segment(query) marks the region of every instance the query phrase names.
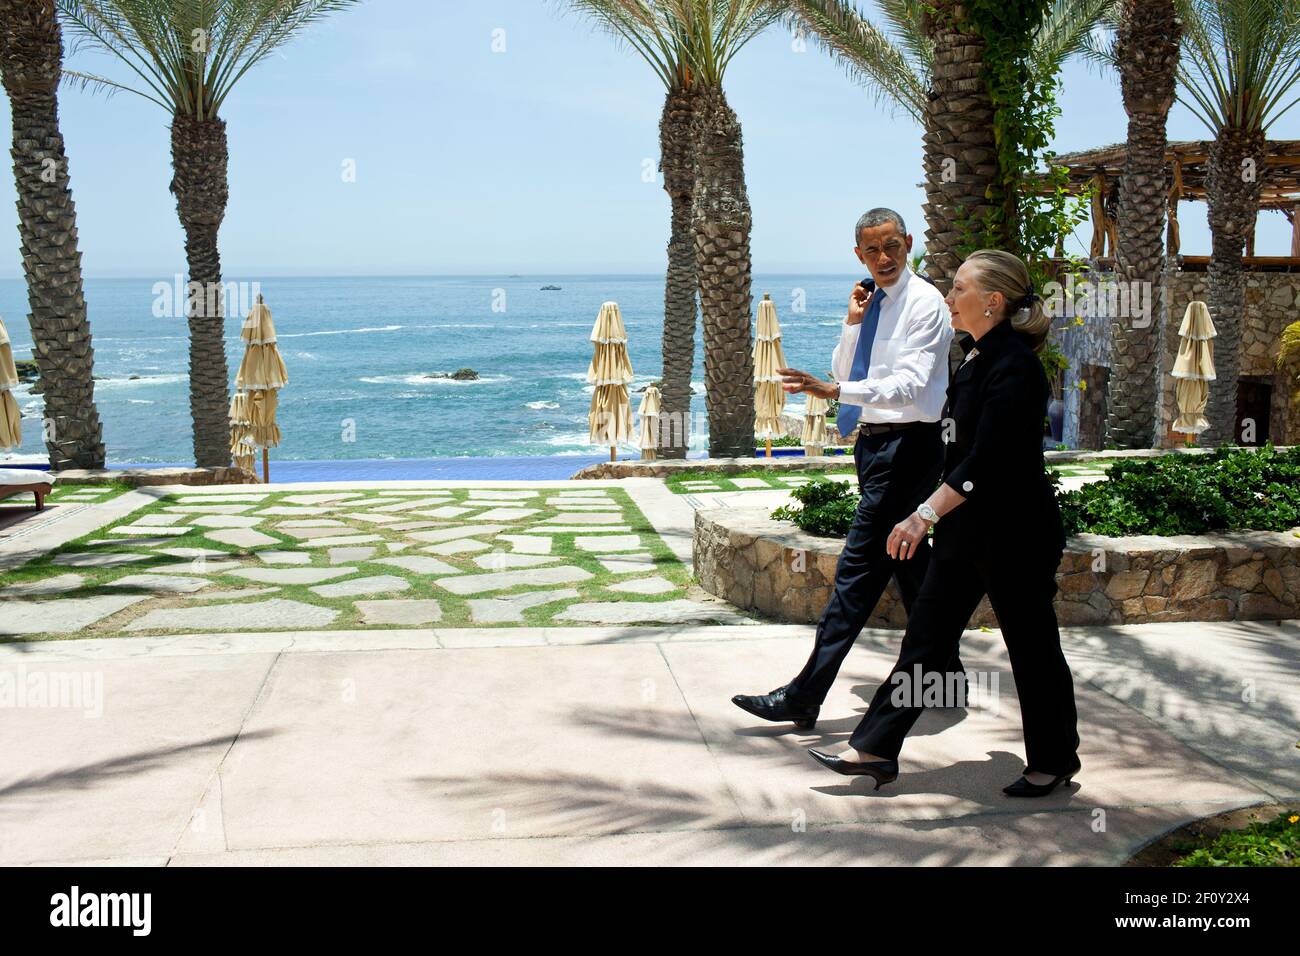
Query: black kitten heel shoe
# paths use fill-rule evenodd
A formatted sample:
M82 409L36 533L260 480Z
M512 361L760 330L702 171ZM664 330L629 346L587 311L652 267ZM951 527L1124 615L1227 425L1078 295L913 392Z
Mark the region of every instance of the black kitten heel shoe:
M1064 774L1057 776L1050 782L1046 784L1034 784L1021 777L1013 783L1003 788L1005 794L1012 797L1042 797L1047 796L1063 784L1068 784L1081 768L1078 764L1074 769Z
M845 776L869 776L875 781L874 790L878 790L881 785L895 781L898 776L898 763L894 760L867 762L851 762L810 748L808 751L816 761L826 768Z

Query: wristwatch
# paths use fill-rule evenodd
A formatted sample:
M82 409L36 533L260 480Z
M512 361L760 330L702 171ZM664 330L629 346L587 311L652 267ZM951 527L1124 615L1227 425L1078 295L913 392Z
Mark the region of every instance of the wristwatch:
M923 502L916 508L916 514L924 520L933 525L939 520L939 516L935 510L927 503Z

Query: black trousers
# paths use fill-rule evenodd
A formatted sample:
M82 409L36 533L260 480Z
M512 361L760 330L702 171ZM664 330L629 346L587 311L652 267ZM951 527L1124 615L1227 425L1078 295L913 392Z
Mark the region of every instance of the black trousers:
M911 558L901 561L889 558L885 543L893 528L933 492L942 473L943 451L940 423L918 423L905 430L870 436L860 432L853 451L862 495L837 564L834 592L819 621L814 649L800 674L787 685L787 697L810 706L820 706L831 688L841 664L881 598L891 577L897 577L904 606L910 612L921 587L931 556L928 542ZM949 666L954 673L964 671L954 647Z
M886 759L897 759L906 735L922 711L911 694L918 667L924 684L928 675L943 672L981 598L987 593L1007 648L1020 705L1028 770L1058 775L1076 768L1079 738L1071 672L1062 652L1053 601L1056 590L1055 571L1061 557L1031 563L933 557L919 594L911 610L898 661L888 678L877 690L868 711L850 738L850 746ZM901 687L907 691L900 703L894 692Z

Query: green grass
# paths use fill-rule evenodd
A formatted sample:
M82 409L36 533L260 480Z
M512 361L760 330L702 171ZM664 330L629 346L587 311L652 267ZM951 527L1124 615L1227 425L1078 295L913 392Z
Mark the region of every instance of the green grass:
M719 491L735 491L760 490L736 487L733 478L757 478L763 480L771 489L788 489L792 487L778 479L792 477L810 479L833 477L857 478L849 455L844 468L826 472L806 470L780 470L761 468L750 469L730 474L724 474L704 468L690 469L671 475L664 479L669 490L678 494L690 494L693 490L682 483L689 481L705 480L717 485ZM1064 464L1049 464L1048 470L1064 477L1103 477L1114 462L1107 461Z
M442 620L433 626L513 627L550 624L555 614L570 604L586 602L657 602L681 599L692 581L685 568L654 530L647 518L621 488L607 488L609 499L621 507L620 522L643 539L639 552L649 553L654 564L653 571L614 575L598 563L594 553L576 548L573 537L591 531L553 533L551 555L560 559L553 564L570 564L587 570L593 576L575 584L538 586L524 582L509 589L467 596L456 595L436 586L429 577L369 560L347 563L358 568L357 574L337 579L385 574L405 578L411 586L405 591L352 598L327 598L310 591L311 585L268 585L225 574L205 574L215 589L278 588L274 594L246 599L251 606L247 630L258 630L253 604L264 599L285 599L340 611L333 623L322 629L388 628L392 625L362 625L354 600L436 599L442 610ZM110 525L77 539L17 569L0 575L0 587L74 572L86 581L79 590L33 599L42 600L132 592L107 586L119 578L149 572L151 567L186 561L124 539L117 545L88 545L88 541L112 537ZM303 550L312 555L311 567L330 567L327 548L302 548L305 543L276 530L279 523L294 516L266 516L256 530L278 540L274 543L249 550L211 540L198 527L158 547L200 547L245 560L245 567L261 566L254 553L259 550ZM320 517L344 523L335 530L340 536L356 532L378 535L384 540L363 544L377 548L371 559L393 556L384 545L388 542L412 542L397 554L430 556L470 573L486 573L472 559L495 550L509 550L504 542L476 552L436 556L420 550L426 545L380 525L332 513ZM469 600L549 589L574 588L580 597L524 610L522 623L479 624L471 619ZM122 632L124 625L157 607L194 607L230 601L216 593L210 597L166 595L151 596L78 634L47 634L0 638L0 642L111 636ZM151 559L116 568L70 568L54 564L54 559L65 553L123 552L149 554ZM657 574L675 585L671 591L650 595L606 590L608 585ZM550 488L525 501L500 501L501 507L519 505L540 508L519 529L562 514L563 510L543 503L563 489ZM170 495L136 511L115 524L133 524L150 514L168 514L165 508L178 502ZM311 492L272 493L248 509L247 514L281 503L284 498ZM448 504L463 502L470 489L450 489ZM127 631L131 637L181 633L173 630ZM448 527L478 520L473 516L443 520L439 525ZM367 499L388 497L381 491L360 489ZM502 521L505 535L516 531L511 522ZM426 520L423 516L411 515L404 520ZM554 621L557 625L581 622ZM346 505L359 505L361 498Z
M1241 829L1224 832L1210 840L1190 841L1185 855L1170 865L1181 867L1292 867L1300 865L1300 812L1288 809L1271 820L1253 823Z
M683 485L684 481L706 480L717 485L719 490L726 491L758 490L737 487L732 479L739 478L757 478L763 480L769 488L787 490L793 486L778 479L785 478L802 478L810 480L817 478L838 476L843 477L855 477L851 456L847 467L830 472L785 470L777 471L765 468L755 468L724 475L707 469L691 469L666 477L665 483L669 490L678 494L691 494L692 489Z

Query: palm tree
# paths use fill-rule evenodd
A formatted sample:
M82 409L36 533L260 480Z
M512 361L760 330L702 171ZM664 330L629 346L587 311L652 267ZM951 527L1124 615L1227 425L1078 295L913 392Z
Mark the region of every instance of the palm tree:
M58 8L72 30L83 40L116 56L136 75L137 86L83 73L68 74L99 89L132 91L170 112L173 177L171 184L185 238L190 294L187 310L190 338L189 375L195 461L200 468L229 465L228 376L224 337L224 308L218 234L228 200L226 123L220 116L221 107L236 83L252 68L309 25L357 0L57 0Z
M694 197L694 240L698 275L705 355L706 408L709 420L709 457L753 456L754 445L754 413L751 311L752 261L750 251L751 213L745 182L741 125L725 96L724 79L731 60L750 40L788 12L786 0L670 0L677 20L684 26L686 59L699 88L695 97L693 136L697 164Z
M671 226L668 244L662 341L661 440L659 458L685 458L689 439L691 388L697 315L697 274L693 235L693 196L695 184L695 155L692 132L696 86L686 58L683 24L663 0L570 0L572 6L601 22L648 63L665 86L666 94L660 122L660 169L671 204Z
M1210 130L1214 138L1209 152L1206 184L1213 252L1208 272L1210 307L1217 331L1216 377L1205 412L1210 425L1201 440L1224 444L1239 438L1237 389L1244 304L1243 248L1255 225L1266 168L1264 160L1267 129L1298 100L1290 96L1300 78L1300 5L1293 0L1177 0L1184 27L1183 55L1178 74L1178 97Z
M999 193L993 105L982 73L984 41L964 14L965 5L957 0L877 0L885 30L874 25L851 0L789 0L793 12L852 76L875 94L878 100L906 113L923 126L927 232L926 243L928 273L945 289L960 263L960 252L966 242L961 222L982 220L996 210L992 197ZM1055 76L1064 60L1082 48L1090 31L1118 0L1055 0L1035 29L1031 67L1034 76L1045 82ZM1014 217L1002 219L1003 244L1014 245Z
M1117 15L1115 43L1095 46L1093 52L1118 70L1128 123L1126 159L1121 179L1116 253L1118 273L1125 282L1142 282L1152 289L1153 316L1163 314L1164 229L1167 203L1166 120L1175 96L1182 27L1176 0L1123 0ZM1150 448L1156 443L1155 417L1160 349L1160 322L1153 321L1140 328L1122 318L1112 324L1111 374L1108 395L1107 442L1121 448Z
M105 456L101 425L94 399L92 339L87 316L74 207L63 138L59 126L57 92L62 66L62 40L53 0L0 0L0 76L11 103L13 134L13 158L23 262L31 312L29 317L44 404L45 434L52 469L104 467Z

